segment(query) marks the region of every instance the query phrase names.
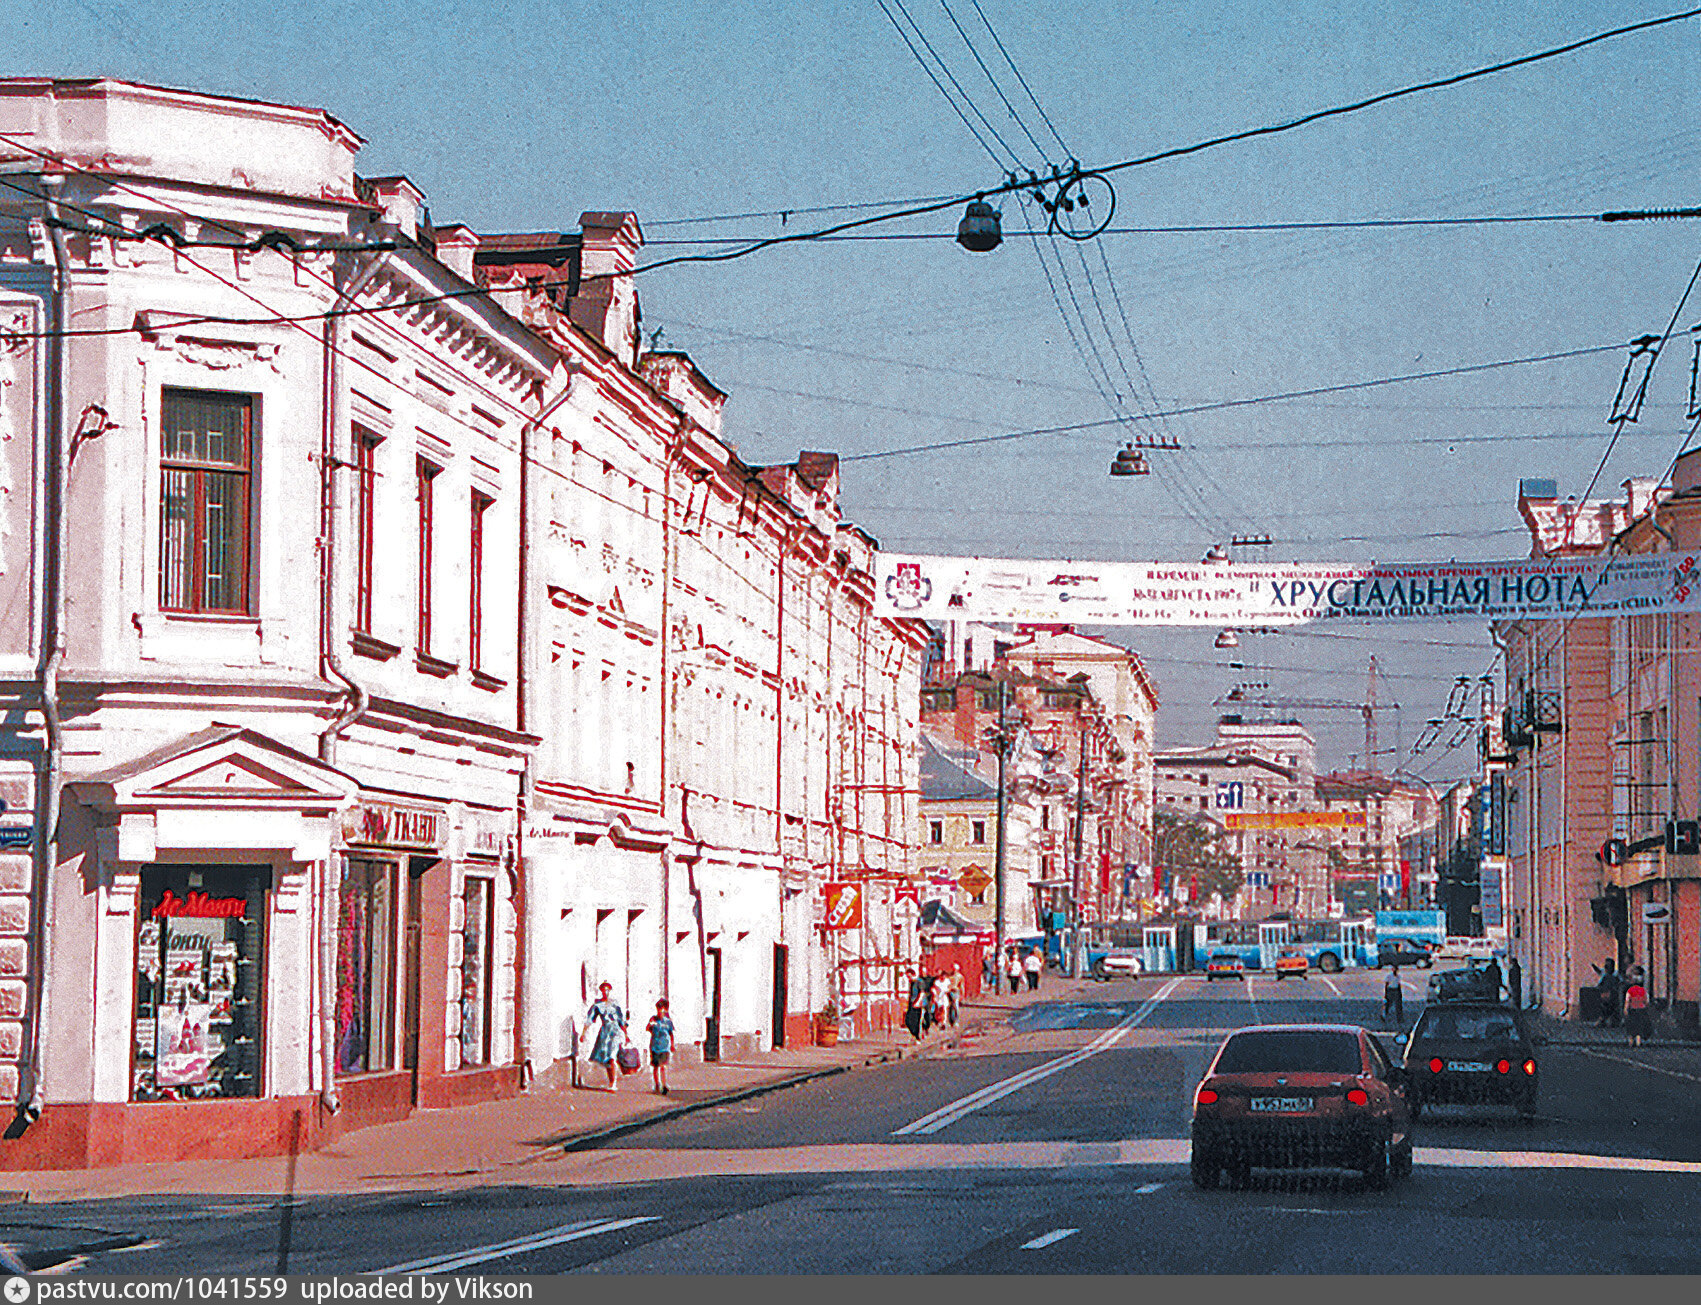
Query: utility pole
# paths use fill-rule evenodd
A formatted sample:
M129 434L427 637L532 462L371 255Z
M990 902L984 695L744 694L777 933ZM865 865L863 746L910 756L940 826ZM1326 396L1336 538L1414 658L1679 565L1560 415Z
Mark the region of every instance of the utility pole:
M1085 950L1084 919L1084 898L1083 851L1088 722L1083 719L1079 737L1078 785L1075 806L1074 849L1074 869L1072 889L1072 901L1075 930L1073 956L1070 972L1078 976Z
M1005 719L1008 685L1000 679L997 718L994 728L986 733L997 754L997 786L995 816L995 958L1002 958L1006 944L1007 928L1006 895L1006 817L1007 813L1006 760L1010 744Z

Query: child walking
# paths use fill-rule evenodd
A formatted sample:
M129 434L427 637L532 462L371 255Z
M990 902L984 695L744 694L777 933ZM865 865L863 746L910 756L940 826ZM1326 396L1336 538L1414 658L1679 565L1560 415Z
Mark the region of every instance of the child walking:
M664 998L657 1001L655 1014L647 1023L646 1028L650 1035L650 1053L655 1092L665 1095L669 1093L667 1078L667 1069L674 1041L675 1027L669 1013L669 1001Z

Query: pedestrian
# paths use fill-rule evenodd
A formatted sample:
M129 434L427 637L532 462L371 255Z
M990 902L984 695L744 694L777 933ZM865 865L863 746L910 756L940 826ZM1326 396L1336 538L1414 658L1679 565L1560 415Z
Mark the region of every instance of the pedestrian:
M924 1033L930 1031L938 1021L938 976L927 976L924 980L924 989L922 1015L922 1026Z
M909 987L909 997L904 1016L905 1027L911 1034L914 1040L919 1041L922 1033L923 997L924 986L920 977L912 977Z
M1044 961L1038 949L1032 948L1023 962L1023 968L1026 976L1028 989L1032 991L1038 990L1042 971L1044 967Z
M1609 957L1601 964L1592 965L1599 976L1597 987L1600 1010L1597 1027L1618 1026L1620 1022L1621 976L1617 971L1615 960Z
M1504 977L1497 957L1492 957L1484 970L1484 980L1492 995L1492 1000L1499 1002L1504 981Z
M1514 1008L1523 1009L1523 999L1522 970L1518 958L1514 955L1508 961L1506 977L1506 984L1510 1001Z
M675 1037L675 1027L670 1015L670 1002L665 998L657 1000L655 1013L646 1024L646 1030L650 1035L650 1051L654 1089L658 1094L669 1095L667 1072Z
M1644 1039L1652 1034L1648 1007L1648 993L1645 985L1643 968L1639 965L1630 970L1629 984L1625 991L1625 1008L1624 1025L1631 1047L1640 1047Z
M1016 950L1013 948L1009 951L1006 966L1006 974L1012 995L1016 994L1020 989L1024 972L1022 960Z
M1384 993L1383 1022L1391 1029L1398 1030L1404 1025L1403 1004L1403 988L1401 984L1399 966L1393 965L1385 981Z
M588 1009L585 1023L587 1032L592 1021L598 1021L599 1027L589 1059L605 1068L608 1080L606 1090L612 1092L617 1091L618 1071L616 1055L625 1038L627 1018L621 1007L612 1000L612 984L606 981L598 985L599 998Z
M982 951L982 965L983 969L982 986L982 992L996 993L999 985L1000 976L996 953L993 949L987 949Z
M952 975L947 976L948 1019L951 1026L956 1027L959 1022L960 1003L964 990L964 980L960 965L953 965Z

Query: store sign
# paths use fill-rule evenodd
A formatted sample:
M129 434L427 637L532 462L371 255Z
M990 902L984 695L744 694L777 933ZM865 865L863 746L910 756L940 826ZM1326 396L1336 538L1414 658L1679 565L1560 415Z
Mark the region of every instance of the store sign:
M876 612L881 616L979 621L1066 622L1078 625L1291 626L1326 620L1364 621L1566 619L1581 613L1608 615L1701 610L1698 556L1683 554L1542 558L1499 562L1226 564L1108 563L914 555L881 552L876 558Z
M992 876L983 868L979 866L969 866L960 875L958 882L964 889L971 893L978 893L982 891L992 883Z
M247 904L245 898L235 897L214 898L199 890L191 890L185 898L178 898L168 887L151 913L154 918L230 918L239 919L245 917Z
M1367 825L1364 811L1334 810L1325 811L1261 812L1233 813L1223 817L1224 827L1231 831L1259 829L1316 828L1357 828Z
M348 842L437 851L442 846L446 823L443 813L382 803L362 803L349 810L344 816L344 837Z
M1668 924L1672 917L1671 908L1664 902L1647 902L1642 905L1642 920L1647 924Z
M832 930L860 928L862 923L862 898L860 885L853 883L830 883L825 886L826 904L826 917L823 927Z
M0 825L0 849L30 847L33 841L33 827L26 825Z

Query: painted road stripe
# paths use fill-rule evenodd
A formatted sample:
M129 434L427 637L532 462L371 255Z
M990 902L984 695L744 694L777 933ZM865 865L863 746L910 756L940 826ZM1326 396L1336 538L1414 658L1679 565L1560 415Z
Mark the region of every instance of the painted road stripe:
M1323 982L1330 988L1337 998L1343 997L1344 995L1334 981L1325 974L1320 973L1319 977L1322 978Z
M1172 979L1132 1014L1079 1050L978 1090L895 1130L893 1136L931 1134L1002 1098L1108 1050L1122 1040L1129 1031L1144 1021L1158 1005L1182 980L1179 976Z
M1662 1066L1650 1064L1628 1056L1615 1054L1584 1045L1567 1045L1561 1049L1636 1068L1694 1083L1701 1083L1701 1077Z
M612 1220L593 1220L562 1226L523 1238L401 1264L374 1271L379 1274L450 1272L475 1265L654 1221L657 1217L647 1216Z
M1151 1194L1161 1190L1166 1185L1162 1183L1148 1183L1137 1188L1135 1194Z
M809 1145L760 1149L735 1148L710 1150L633 1149L568 1156L550 1171L552 1183L593 1186L613 1181L629 1183L669 1179L835 1173L915 1173L937 1171L1066 1169L1127 1166L1178 1167L1188 1164L1192 1147L1186 1138L1131 1138L1096 1145L1094 1159L1084 1161L1082 1143L1053 1141L952 1143L930 1140ZM1415 1164L1434 1170L1588 1170L1627 1173L1655 1173L1701 1177L1701 1162L1561 1152L1479 1150L1417 1147Z
M1029 1250L1037 1250L1050 1246L1080 1231L1074 1228L1059 1228L1023 1244L1020 1249Z

